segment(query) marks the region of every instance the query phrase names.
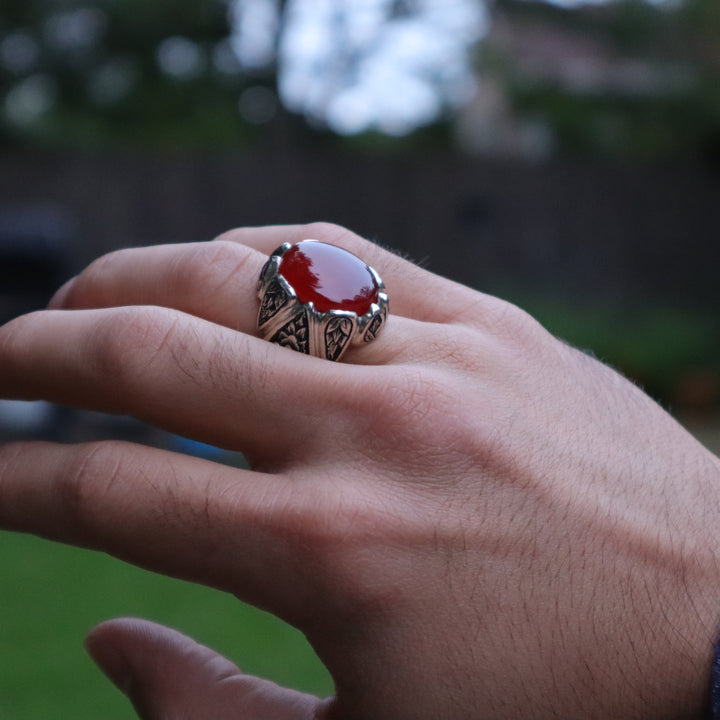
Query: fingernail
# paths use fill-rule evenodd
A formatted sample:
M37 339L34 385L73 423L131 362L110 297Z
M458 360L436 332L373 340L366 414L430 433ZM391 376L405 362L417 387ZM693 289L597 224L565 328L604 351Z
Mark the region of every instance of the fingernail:
M107 677L126 695L130 693L133 676L132 668L125 655L112 643L100 642L91 637L86 640L86 649L93 660Z
M61 286L52 297L47 306L48 309L58 309L62 308L71 290L76 278L73 277Z

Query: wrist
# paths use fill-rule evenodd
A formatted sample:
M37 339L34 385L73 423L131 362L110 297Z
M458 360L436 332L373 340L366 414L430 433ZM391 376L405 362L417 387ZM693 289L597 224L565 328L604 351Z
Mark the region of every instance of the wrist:
M710 716L711 684L713 677L718 677L717 697L720 701L720 664L715 667L720 631L720 515L716 496L720 481L720 468L715 457L694 453L693 464L697 463L695 472L687 472L681 490L674 476L665 483L658 472L658 494L665 498L666 514L656 516L656 523L645 523L645 530L631 537L615 538L619 545L613 563L616 571L624 565L622 584L628 583L616 596L622 603L615 618L625 628L614 636L622 642L616 649L614 681L617 717L641 717L653 720L687 718L720 720L720 715ZM641 701L632 712L630 698ZM673 495L662 487L672 485ZM604 660L612 664L612 652Z

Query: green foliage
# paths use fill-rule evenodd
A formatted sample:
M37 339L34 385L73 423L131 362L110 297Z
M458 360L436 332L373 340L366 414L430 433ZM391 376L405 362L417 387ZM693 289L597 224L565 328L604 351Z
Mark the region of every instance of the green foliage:
M639 159L649 159L664 155L681 157L698 161L713 159L720 139L720 97L714 77L709 76L678 93L651 97L635 95L603 94L576 95L550 83L518 83L512 87L512 95L516 109L520 114L541 118L553 128L561 151L568 153L586 153L600 152L605 155L627 156Z
M133 144L175 148L237 145L245 142L250 132L237 110L238 97L248 81L238 72L225 72L212 61L229 37L226 0L96 0L92 2L37 0L7 0L0 12L0 37L19 36L35 47L36 58L15 69L10 66L0 78L0 96L4 95L6 112L0 125L0 144L32 143L42 145L88 146ZM179 74L163 71L158 58L167 39L181 39L194 55L184 60L190 64ZM16 92L28 78L39 80L49 102L47 111L25 113ZM13 116L6 108L13 102L20 106Z
M535 24L535 41L542 47L543 33L549 30L563 37L570 50L565 60L553 55L549 39L540 53L542 69L529 68L501 47L493 47L493 36L481 58L481 67L500 78L516 115L546 124L555 139L557 150L565 154L593 154L644 159L662 157L673 157L713 163L720 162L720 21L720 5L714 0L691 0L663 6L640 0L613 0L597 6L580 6L573 10L519 0L497 0L496 7L521 28ZM558 62L569 72L560 71Z
M707 309L671 307L659 303L620 307L607 304L591 306L563 302L542 297L528 297L519 292L512 297L551 332L574 346L590 352L640 383L651 395L672 408L679 387L685 378L700 372L709 373L720 379L720 335L717 331L717 318Z

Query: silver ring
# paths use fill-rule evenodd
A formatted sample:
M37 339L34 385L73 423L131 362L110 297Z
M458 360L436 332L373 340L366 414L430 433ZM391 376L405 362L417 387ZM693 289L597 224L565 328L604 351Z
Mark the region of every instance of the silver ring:
M317 240L307 239L293 245L286 243L275 250L261 272L258 287L260 306L257 325L260 335L271 342L308 354L334 361L340 360L349 346L370 342L375 339L385 324L387 318L389 303L383 282L375 270L349 251Z

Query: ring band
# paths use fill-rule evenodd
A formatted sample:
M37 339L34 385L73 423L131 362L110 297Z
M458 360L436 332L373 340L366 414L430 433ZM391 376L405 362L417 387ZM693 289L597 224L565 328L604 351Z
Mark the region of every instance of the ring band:
M383 282L375 270L349 251L317 240L307 239L293 245L285 243L275 250L261 272L258 287L260 306L257 325L261 336L274 343L308 354L334 361L340 360L349 345L366 343L375 339L386 322L389 303Z

